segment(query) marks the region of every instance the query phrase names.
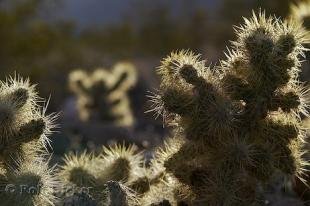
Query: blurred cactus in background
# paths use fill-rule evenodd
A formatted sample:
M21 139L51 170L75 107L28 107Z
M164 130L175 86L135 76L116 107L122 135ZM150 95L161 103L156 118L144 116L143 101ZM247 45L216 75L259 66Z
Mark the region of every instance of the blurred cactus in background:
M172 205L220 205L239 206L260 205L264 204L263 190L275 175L279 173L291 180L296 177L303 181L304 169L308 164L304 159L304 142L305 130L301 122L301 115L308 116L306 96L307 90L298 79L304 48L306 34L301 25L290 21L286 22L267 16L261 11L258 15L254 14L251 19L246 19L244 24L236 28L237 39L227 54L227 60L221 61L221 64L213 69L205 66L205 62L198 56L189 51L175 52L163 60L158 72L161 77L161 83L158 94L152 94L153 110L164 117L165 123L174 128L172 137L167 140L163 147L158 148L149 164L145 164L142 155L132 146L115 146L105 149L97 156L84 153L80 156L72 155L67 156L59 175L64 185L73 185L73 188L85 186L91 188L87 194L79 191L65 195L64 201L71 205L72 201L81 198L88 201L87 205L138 205L149 206ZM75 81L75 86L82 83Z
M172 175L172 184L175 188L170 198L166 199L172 205L177 202L186 202L190 205L250 205L259 204L262 200L257 190L270 180L277 171L290 178L296 176L303 180L304 168L308 163L303 160L303 147L305 132L301 123L301 114L308 116L305 96L307 89L298 81L298 74L300 70L300 58L303 54L306 34L300 25L291 21L286 23L271 17L266 18L264 12L249 19L245 19L245 23L235 29L237 38L227 56L227 60L221 62L221 66L212 70L205 66L205 61L200 60L199 56L187 51L174 52L162 62L159 72L162 78L159 94L153 96L154 110L163 115L166 122L175 127L174 134L175 138L171 140L164 150L161 160L167 174ZM182 142L176 145L175 141Z
M102 68L96 69L91 75L82 70L76 70L70 73L69 78L69 83L70 89L77 95L77 107L81 121L88 121L97 120L108 123L112 123L121 126L132 126L135 121L131 110L130 101L128 97L128 90L132 88L137 82L137 77L136 68L131 63L123 62L115 65L111 72Z
M206 206L254 206L265 205L297 206L310 203L309 174L309 129L310 123L307 86L303 81L308 79L309 56L310 0L222 0L218 1L182 0L146 2L131 0L125 2L91 1L2 0L0 4L0 75L16 69L19 74L26 74L40 84L39 88L17 75L0 82L0 205L11 206ZM61 131L53 136L55 141L51 142L49 138L55 128L56 114L47 115L47 103L49 111L63 110L60 120L62 127ZM257 8L266 8L267 14L276 14L269 17L265 12L253 13L253 17L243 19L244 23L231 29L230 25L235 24ZM152 105L149 111L163 118L164 128L160 120L144 114L148 98ZM127 59L135 63L121 62L110 68L97 68L93 66L109 64L118 59ZM236 39L226 53L221 52L228 39L232 39L234 34ZM157 70L159 79L152 69L166 53L175 50L163 60ZM46 95L52 93L52 102L39 98L38 93ZM145 97L145 91L159 84L159 89ZM210 62L225 58L213 66L209 66L204 59L205 54ZM70 68L95 68L91 70L78 69L70 73ZM65 85L69 87L73 95L68 95ZM53 157L49 152L53 146Z
M30 84L28 79L23 79L17 76L8 78L6 82L0 81L0 131L1 146L0 161L1 181L0 199L1 205L9 206L22 205L28 206L49 205L54 205L55 198L54 195L54 190L57 185L57 181L53 173L53 168L49 168L47 157L48 156L47 147L49 144L48 136L54 127L55 114L45 115L46 108L39 105L43 100L38 97L34 86Z
M80 155L70 153L64 158L64 162L55 175L54 168L49 167L47 147L49 143L48 136L54 127L55 114L46 115L46 107L40 106L41 99L27 79L16 77L0 83L0 125L1 149L0 158L1 184L0 196L1 204L7 206L12 205L39 206L52 205L77 206L81 205L96 206L100 205L117 206L208 205L213 206L222 205L237 206L264 205L263 191L274 175L279 173L289 179L298 178L303 181L305 169L309 162L305 161L304 139L306 132L301 119L302 115L308 116L306 95L308 90L299 80L301 58L304 54L307 34L299 23L292 21L283 22L260 12L235 29L237 37L227 55L227 59L222 61L220 65L213 68L207 67L204 60L190 51L183 51L174 52L162 61L157 73L161 76L161 84L158 93L152 95L153 110L163 117L166 124L174 128L172 135L163 146L156 149L153 159L147 162L135 146L116 145L102 148L99 154L89 154L85 152ZM79 111L82 120L89 121L96 119L128 127L134 123L126 91L136 83L137 76L134 67L128 63L119 63L110 71L98 68L91 75L81 70L73 71L69 77L70 89L77 94Z
M306 1L303 1L298 4L292 4L291 7L291 18L292 18L297 21L301 23L305 28L305 29L309 31L310 29L310 1L308 0L304 0Z

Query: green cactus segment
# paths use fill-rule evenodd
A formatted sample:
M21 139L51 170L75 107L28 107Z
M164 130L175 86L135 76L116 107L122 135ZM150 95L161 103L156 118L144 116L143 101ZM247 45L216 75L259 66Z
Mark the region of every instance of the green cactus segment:
M128 160L124 158L118 158L110 165L106 167L104 173L101 175L100 180L104 182L106 182L109 180L120 181L124 180L124 181L128 180L130 171L130 162L128 162Z
M13 92L9 98L13 100L11 101L15 104L16 108L20 108L24 106L27 102L29 99L29 93L27 89L25 88L19 88Z
M77 95L77 106L79 114L81 120L85 121L94 120L99 120L106 122L114 123L121 126L131 126L134 122L134 120L130 106L130 102L128 96L128 90L136 84L137 76L135 67L129 63L117 63L111 71L101 68L96 69L91 75L81 70L76 70L69 74L69 83L70 89Z
M133 145L127 146L123 145L115 145L108 147L104 147L98 156L84 152L80 155L72 154L67 155L64 160L65 164L61 167L58 175L61 182L65 187L73 188L74 194L64 194L63 203L74 201L78 194L82 195L78 189L88 187L87 194L90 198L90 202L94 201L98 205L110 206L117 205L132 206L139 205L138 197L137 193L142 194L148 190L147 183L151 181L144 167L142 154L137 151L137 147Z
M81 187L85 186L94 186L94 185L96 181L95 177L87 171L82 168L76 167L77 168L72 168L72 170L70 172L69 181Z
M237 40L233 42L231 51L227 53L227 60L221 61L221 65L212 69L205 66L205 62L198 56L189 51L181 51L173 53L163 61L158 71L162 79L159 94L154 96L152 100L155 104L155 110L166 116L167 123L175 127L174 137L186 139L173 154L164 156L162 162L165 171L179 182L181 188L176 188L177 191L184 190L193 195L187 202L190 206L202 201L206 205L249 205L258 201L256 189L259 184L268 182L275 172L280 171L289 177L296 176L302 178L303 168L307 163L301 158L304 152L302 148L304 131L301 125L301 114L307 115L306 89L299 83L298 76L300 69L300 58L306 49L302 46L306 41L306 34L301 27L290 22L283 22L272 17L266 17L262 11L258 15L254 14L251 19L246 19L244 24L236 28ZM175 198L174 202L183 201L187 198Z
M226 55L228 58L213 68L207 67L201 57L189 51L174 52L162 61L158 71L161 81L158 93L151 96L153 110L164 117L165 123L173 127L172 136L160 147L156 149L154 157L145 168L142 154L137 152L134 146L117 145L103 148L102 152L97 156L90 154L70 155L65 158L65 165L60 169L59 177L65 185L77 186L86 185L93 189L86 195L78 191L66 199L72 201L81 196L91 205L154 206L209 205L250 206L263 204L261 192L274 175L280 173L290 178L297 177L303 180L304 168L308 164L303 158L304 152L304 138L305 132L301 122L302 115L308 116L306 95L308 91L298 79L301 63L307 41L307 34L300 25L290 21L284 22L273 17L266 17L264 12L260 12L257 16L254 12L251 19L244 18L244 24L235 28L237 38ZM70 88L77 93L82 116L91 118L91 111L98 111L98 107L104 110L96 112L109 121L115 119L117 115L108 113L110 106L117 106L124 101L121 94L136 80L118 64L112 73L118 78L108 78L110 73L105 70L97 70L91 75L79 70L70 75Z
M11 168L9 172L5 174L3 180L1 180L3 190L1 190L0 196L2 204L6 206L13 205L13 206L18 205L32 206L37 205L54 205L56 198L54 195L55 189L59 183L53 174L53 168L48 168L48 162L44 162L43 158L37 158L30 162L21 160L17 160L18 169Z
M117 182L113 181L109 181L106 185L107 185L107 190L108 196L107 200L108 204L106 205L111 206L129 206L130 204L130 195L128 195L128 191L130 191L124 186L123 186Z
M0 154L1 186L0 197L1 205L9 206L22 205L28 206L43 205L54 205L56 199L54 195L54 190L57 185L57 181L53 173L53 168L49 168L48 163L49 161L44 158L48 154L46 149L46 144L48 140L46 136L50 133L54 126L55 115L44 116L45 108L38 105L38 100L41 101L36 92L34 86L30 85L29 80L16 76L15 78L9 77L6 82L0 82Z

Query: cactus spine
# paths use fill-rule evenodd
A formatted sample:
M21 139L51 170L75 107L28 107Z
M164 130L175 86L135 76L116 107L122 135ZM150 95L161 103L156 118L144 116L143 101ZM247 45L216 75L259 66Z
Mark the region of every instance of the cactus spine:
M55 115L45 115L46 108L39 105L39 102L43 100L37 96L34 85L30 85L29 80L16 76L15 78L9 77L6 82L0 81L0 143L1 151L0 158L1 184L0 197L1 205L10 206L20 205L31 206L41 206L54 205L55 200L54 191L57 185L57 181L53 173L53 168L49 168L48 160L45 158L48 154L46 149L49 141L48 136L54 126Z
M235 206L262 205L263 200L259 192L278 171L289 178L296 176L303 180L304 168L308 164L303 158L303 148L305 132L301 123L301 115L308 116L306 96L307 90L298 79L303 52L307 34L298 23L267 17L261 11L258 15L254 14L250 19L244 19L244 24L236 28L237 39L220 65L213 68L206 67L204 60L190 51L182 51L174 52L163 60L158 72L161 77L161 84L158 94L154 94L151 100L154 104L153 110L162 115L166 123L174 128L172 137L167 140L163 147L157 149L149 167L144 168L142 156L131 147L117 146L104 149L100 156L83 155L79 157L73 156L69 158L60 173L63 183L78 185L89 185L97 189L89 195L97 201L96 205L137 205L148 206L171 205L208 205L212 206L223 205Z
M69 76L70 89L77 95L77 105L80 118L84 121L93 120L100 120L104 122L111 122L121 126L131 126L134 122L134 118L130 106L130 102L127 94L128 90L136 84L137 76L135 67L129 63L117 63L111 72L101 68L97 69L91 74L89 75L85 72L81 70L73 71Z
M166 155L161 155L164 171L173 177L173 181L179 182L180 188L175 188L174 195L168 200L172 206L177 202L186 202L190 205L248 205L260 203L257 187L267 182L275 172L280 171L288 177L297 176L302 179L304 166L309 164L303 160L303 153L302 149L304 134L301 124L300 114L308 115L305 95L307 91L299 81L298 76L300 69L300 58L303 54L306 34L299 24L290 21L286 22L271 17L267 17L261 12L249 19L244 19L244 24L235 29L237 37L227 55L227 60L222 61L220 66L213 69L205 66L205 61L201 60L200 56L188 51L175 52L163 60L158 72L161 77L160 93L153 96L154 110L163 115L168 124L174 126L174 136L179 141L183 142L177 151L169 152L174 145L175 139L168 144ZM191 195L191 197L177 196L181 191Z
M62 199L66 202L72 201L75 195L88 195L88 204L93 201L95 205L124 206L130 206L139 205L138 199L134 190L129 187L138 181L145 173L145 169L143 165L143 158L142 154L137 152L137 148L132 145L127 147L124 145L115 145L110 147L103 147L102 152L97 156L85 153L85 152L78 156L74 154L71 154L65 157L65 163L60 170L58 175L65 188L72 188L73 192L73 197L72 194L72 190L68 195L64 190ZM137 191L145 185L141 184L134 187ZM87 188L87 194L80 194L83 192L80 188Z

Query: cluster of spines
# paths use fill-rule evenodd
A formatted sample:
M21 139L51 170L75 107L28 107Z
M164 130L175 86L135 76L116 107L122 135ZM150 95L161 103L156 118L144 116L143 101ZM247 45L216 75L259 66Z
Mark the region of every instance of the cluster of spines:
M1 149L0 160L0 180L1 187L0 194L0 200L2 205L12 206L17 205L33 206L40 205L54 205L55 201L54 191L57 186L57 181L53 173L54 169L49 167L49 163L47 149L49 142L48 136L54 127L54 122L56 115L45 115L46 107L38 104L44 100L39 98L33 85L30 85L29 79L23 79L16 75L15 79L11 77L4 82L0 82L0 145Z
M189 198L189 194L186 194L187 190L181 190L183 187L177 187L181 184L177 179L170 175L165 173L164 163L163 159L177 151L180 146L182 141L177 139L167 142L164 148L159 148L150 164L146 166L142 153L138 151L136 146L132 145L127 146L123 145L115 145L108 147L103 147L102 152L97 155L84 153L77 155L72 153L65 157L64 164L59 171L58 175L64 188L71 188L76 192L69 191L68 195L64 190L61 198L64 202L68 202L78 196L85 195L84 199L88 199L88 204L93 203L97 206L105 205L114 206L130 206L141 205L146 206L157 205L161 205L163 201L170 199L176 195ZM84 187L90 188L87 194L82 194L80 189ZM178 194L175 189L178 189Z
M59 177L64 189L71 188L79 190L88 187L87 193L77 192L67 194L63 201L65 206L71 196L81 196L97 205L147 205L250 205L258 201L257 186L268 181L275 172L279 171L288 176L298 176L302 179L303 168L307 163L302 160L302 149L304 132L301 126L300 114L308 115L305 97L306 90L298 81L300 62L299 57L303 54L304 32L297 24L288 23L272 18L266 18L263 12L246 20L243 26L236 28L238 38L228 55L228 59L221 62L220 67L213 70L205 66L205 61L200 60L200 56L187 51L174 52L163 61L159 70L162 80L159 94L154 97L155 110L166 116L166 120L175 127L173 138L169 139L163 148L159 148L149 168L145 168L142 155L135 147L121 145L105 148L99 156L84 153L79 156L71 154L66 157L64 166L59 170ZM56 181L52 174L54 169L48 168L48 163L43 157L48 140L46 136L51 130L52 116L45 116L45 110L38 105L39 98L28 81L17 78L2 82L0 87L1 155L0 197L3 205L53 205L55 199L53 195ZM126 91L123 81L123 75L117 80L105 79L93 84L85 73L71 76L73 90L85 94L83 102L105 84L104 94L119 88ZM93 78L107 78L105 71L97 71ZM15 190L7 191L9 184L16 186ZM26 191L19 191L21 184Z
M77 106L80 118L84 121L93 120L100 120L104 122L111 122L120 126L132 126L134 122L134 118L130 106L130 101L128 97L128 90L136 84L137 76L135 67L130 63L123 62L115 65L111 71L101 68L96 69L91 75L82 70L76 70L69 74L69 83L70 89L77 95Z
M60 170L58 175L64 187L70 186L70 187L79 189L85 187L89 187L89 196L95 201L97 205L139 205L138 199L136 195L138 191L145 190L144 188L147 184L147 182L143 182L143 184L136 184L143 179L146 174L143 161L143 155L137 151L137 147L133 145L127 147L124 145L116 145L109 147L103 147L102 152L98 155L83 153L81 155L71 154L65 157L65 163ZM117 204L116 201L121 201L122 203Z
M174 136L183 141L179 149L161 160L165 172L171 176L173 180L179 182L180 187L175 189L178 193L187 189L187 194L192 194L191 198L168 200L172 205L176 202L186 202L190 205L203 202L208 205L249 205L258 202L257 186L266 183L276 171L280 171L288 177L297 176L302 179L304 168L308 163L303 160L304 152L302 148L305 132L301 124L301 114L308 116L306 97L307 89L299 82L298 75L303 54L307 34L298 23L291 21L284 22L273 17L266 17L264 13L260 11L259 15L255 15L250 19L244 19L245 23L235 29L238 39L233 43L232 50L227 53L227 60L221 62L221 65L212 69L205 66L205 61L200 60L200 56L188 51L181 51L173 53L163 61L158 71L162 78L159 93L153 97L154 110L166 116L166 120L175 127Z

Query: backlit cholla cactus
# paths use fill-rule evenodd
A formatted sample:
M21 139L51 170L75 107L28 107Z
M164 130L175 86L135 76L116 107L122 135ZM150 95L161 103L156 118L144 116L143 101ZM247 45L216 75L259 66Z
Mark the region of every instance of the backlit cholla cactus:
M304 0L306 1L302 1L298 4L292 4L291 7L291 14L290 18L291 18L303 24L304 28L309 31L310 29L310 0ZM309 35L308 33L308 37L309 39Z
M165 147L157 152L155 164L160 165L165 174L165 195L151 186L153 193L149 196L156 205L172 205L245 206L258 204L261 199L257 189L269 181L275 173L279 171L288 177L297 176L302 179L303 169L307 163L303 160L304 151L302 150L304 134L301 124L300 114L307 115L305 96L306 90L297 78L300 70L300 58L303 54L306 34L299 24L290 21L286 23L272 17L267 17L261 12L249 19L244 19L244 24L235 29L237 38L227 56L227 60L222 61L220 67L210 68L205 66L205 61L201 60L200 56L188 51L175 52L163 60L158 72L161 77L161 83L159 92L153 96L154 110L163 115L166 122L174 128L174 137L168 141ZM149 204L147 197L142 200Z
M47 147L49 140L47 137L51 132L56 115L45 115L46 108L39 105L42 99L38 97L34 86L30 84L28 79L23 79L19 77L10 78L5 82L0 81L0 174L0 204L7 206L43 206L54 205L55 199L54 194L54 190L57 185L57 181L53 174L53 168L49 168L47 157Z
M310 39L310 0L304 0L302 1L301 1L297 4L292 4L290 13L289 18L303 25L304 29L308 32L307 34L307 38ZM299 181L296 181L295 189L297 193L301 195L304 200L308 200L310 195L308 186L306 186ZM309 49L306 53L306 62L303 66L303 75L305 78L309 78ZM309 130L306 139L305 150L309 150L310 146L309 141ZM309 120L310 120L309 118L305 118L304 121L304 125L308 128L310 128ZM309 180L310 176L309 175L309 167L308 165L306 173L307 175L308 176L304 179ZM306 160L310 160L309 152L306 156ZM305 47L309 48L309 43L304 45Z
M135 190L138 191L142 190L147 184L135 184L144 178L145 172L142 153L137 152L136 146L115 145L111 147L104 147L101 153L97 157L91 154L83 153L81 155L71 154L65 157L65 163L61 168L59 172L59 178L62 184L67 190L60 192L62 193L63 205L76 205L71 203L79 196L84 196L83 199L87 199L87 203L80 205L95 205L99 206L103 205L114 206L131 206L140 205Z
M111 71L102 68L96 69L91 75L82 70L73 71L69 76L70 89L77 95L77 106L80 117L82 121L95 120L100 120L106 122L111 122L121 126L131 126L134 122L134 118L132 113L128 96L128 90L136 84L137 78L136 69L131 63L117 63Z

